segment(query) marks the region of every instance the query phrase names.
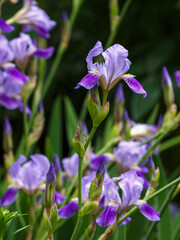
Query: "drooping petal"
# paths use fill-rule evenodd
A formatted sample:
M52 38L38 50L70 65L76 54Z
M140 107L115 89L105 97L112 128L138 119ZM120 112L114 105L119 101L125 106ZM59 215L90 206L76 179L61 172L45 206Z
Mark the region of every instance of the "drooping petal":
M12 204L15 200L16 199L16 195L18 191L18 188L14 188L12 187L10 188L9 188L2 198L0 200L0 206L3 206L1 207Z
M14 99L11 98L5 94L1 93L3 94L0 94L0 105L4 106L5 108L10 109L10 110L15 109L19 107L19 103Z
M65 200L65 196L62 195L55 191L55 196L54 203L59 204L60 204Z
M115 205L108 205L110 206L106 206L105 210L102 213L96 220L96 222L99 226L104 227L106 227L115 223L116 219L117 210L118 208L118 204L117 206Z
M97 41L97 43L95 45L89 52L86 59L87 65L88 70L93 70L93 66L94 66L93 62L93 58L103 53L103 49L102 44L100 41Z
M91 89L92 88L97 84L100 77L100 75L98 74L90 73L88 74L79 82L75 88L76 89L80 88L81 86L87 89Z
M123 75L121 77L126 83L130 88L132 91L138 94L143 94L144 99L147 95L146 91L145 91L139 82L133 77L131 76L133 75L127 74Z
M8 33L14 30L14 27L8 24L1 18L0 19L0 30L4 33Z
M62 218L64 219L72 217L77 211L78 209L78 201L73 201L71 202L59 209L58 210L58 215Z
M135 205L139 208L140 212L148 219L151 221L160 221L160 214L157 212L150 206L143 201L142 200L138 200L140 201L137 201Z
M33 56L44 59L47 59L51 57L54 51L54 47L48 47L50 48L42 49L37 49L33 54Z
M18 82L21 86L25 84L29 79L30 78L26 75L22 73L17 69L13 67L8 67L7 69L6 67L6 72L9 78L10 76L12 79L17 81L17 84Z
M176 82L177 84L179 88L180 86L180 71L176 71L174 74L175 80L176 78Z

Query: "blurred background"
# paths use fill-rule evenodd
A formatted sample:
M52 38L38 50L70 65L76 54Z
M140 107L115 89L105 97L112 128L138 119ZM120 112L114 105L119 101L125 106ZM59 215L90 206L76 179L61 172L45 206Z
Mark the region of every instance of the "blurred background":
M154 1L150 0L139 0L137 1L132 1L124 17L114 42L123 45L129 52L129 58L132 63L130 73L136 75L136 79L142 84L148 95L146 99L134 93L124 84L124 88L126 100L126 104L130 117L137 122L145 122L156 105L160 114L165 111L165 106L163 100L163 94L161 86L161 71L163 66L166 66L172 79L176 98L176 103L180 108L180 90L176 85L175 80L173 75L175 70L180 70L180 0L158 0ZM73 89L87 72L86 62L85 60L89 51L99 39L105 46L110 32L109 7L109 0L84 0L73 27L69 45L59 65L58 70L52 83L48 90L44 103L46 120L45 128L42 136L39 142L39 148L44 152L44 141L47 134L52 108L55 100L58 96L63 97L68 95L74 105L78 116L87 92L83 87L77 90ZM49 1L39 0L38 5L45 10L51 19L57 21L57 25L51 32L51 37L48 41L48 46L54 46L57 51L61 35L63 21L62 14L65 10L70 17L72 6L72 0L53 0ZM3 119L5 115L9 116L13 126L15 147L17 146L22 130L22 115L17 111L11 111L1 108L0 119L0 132L2 132L3 124ZM162 157L167 169L167 173L177 167L179 160L179 146L175 146L169 150L164 152ZM15 5L11 5L7 4L3 7L2 16L6 19L11 16L21 6L22 1ZM63 147L61 151L61 157L65 157L68 153L67 140L63 131ZM6 36L10 39L18 36L21 26L16 26L16 31ZM112 105L115 91L114 88L110 93L109 98ZM56 54L48 61L47 72L48 72ZM120 11L125 2L123 0L119 2ZM61 124L65 126L65 119L63 113ZM178 130L171 135L178 135L180 131ZM91 125L91 121L87 122L89 128ZM64 105L62 105L62 113L64 112ZM101 128L98 133L101 134ZM2 159L2 150L1 152L1 161ZM3 146L1 141L0 146Z

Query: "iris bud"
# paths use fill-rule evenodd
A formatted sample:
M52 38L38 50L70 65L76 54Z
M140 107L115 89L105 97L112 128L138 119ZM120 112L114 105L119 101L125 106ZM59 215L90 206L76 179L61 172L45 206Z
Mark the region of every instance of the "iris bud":
M79 212L79 217L83 218L85 216L91 213L92 212L98 207L99 203L100 202L96 201L88 202L90 201L86 202Z
M79 123L76 130L75 134L72 141L72 145L76 153L81 157L85 156L84 155L84 151L83 136L83 130L81 122L79 122Z

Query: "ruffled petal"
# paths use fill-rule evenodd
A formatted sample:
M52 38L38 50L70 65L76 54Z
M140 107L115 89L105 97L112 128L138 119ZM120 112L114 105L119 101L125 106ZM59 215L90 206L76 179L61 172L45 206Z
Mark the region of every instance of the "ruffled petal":
M118 206L112 205L108 205L110 206L107 206L101 215L96 219L96 223L100 226L102 227L106 227L115 223L116 219L116 217Z
M62 218L64 219L72 217L77 211L78 209L78 201L73 201L69 203L58 210L58 215Z
M50 47L46 49L37 49L33 54L33 56L44 59L47 59L51 57L54 51L54 47Z
M16 195L18 191L18 188L12 188L14 187L10 188L9 188L2 198L0 200L0 206L4 206L12 204L15 200L16 199Z
M62 195L55 191L55 196L54 203L59 204L60 204L65 200L65 196Z
M12 78L12 79L17 81L17 84L20 84L21 86L25 84L29 79L30 78L26 75L22 73L17 69L14 67L7 67L6 70L7 75Z
M139 208L140 212L148 219L151 221L160 221L160 214L157 212L150 206L143 201L142 200L138 200L140 201L137 201L135 205Z
M130 88L132 91L138 94L143 94L144 99L147 95L146 91L145 91L141 85L133 76L129 74L124 74L126 75L122 75L121 77L126 83Z
M91 50L90 50L86 59L87 65L88 70L92 70L94 65L93 62L93 58L103 53L103 49L102 44L99 40Z
M100 77L100 75L98 74L90 73L88 74L79 82L75 88L76 89L80 88L81 86L87 89L91 89L92 88L97 84Z

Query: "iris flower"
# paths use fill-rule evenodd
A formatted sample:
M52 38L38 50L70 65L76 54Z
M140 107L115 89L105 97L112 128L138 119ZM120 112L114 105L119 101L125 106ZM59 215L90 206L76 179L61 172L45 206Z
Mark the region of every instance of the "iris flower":
M47 157L41 154L35 154L30 156L31 160L29 161L28 162L26 157L22 155L20 155L19 159L13 164L9 170L10 178L11 178L13 183L9 187L7 191L4 195L0 200L0 206L10 205L11 204L15 201L17 193L20 189L22 189L29 195L34 195L37 191L38 189L45 190L45 186L46 176L49 170L50 166L50 165L49 161ZM56 192L55 195L55 201L58 205L59 204L65 199L65 197Z
M101 214L96 220L97 224L102 227L106 227L107 226L115 223L116 221L117 214L121 217L128 208L133 205L137 206L142 214L148 219L151 221L158 221L160 220L159 213L157 212L143 200L140 200L141 193L143 189L143 179L137 176L135 170L129 170L129 171L125 173L120 175L120 177L105 180L103 186L104 187L103 192L105 200L105 208L103 212ZM122 191L122 200L119 194L119 187ZM122 224L126 224L130 219L131 218L127 218ZM114 183L118 181L118 186Z
M134 75L126 74L130 67L131 63L128 59L128 51L124 47L119 44L116 44L108 48L107 50L103 51L102 43L99 40L95 45L89 52L87 58L86 57L87 66L89 73L77 84L76 89L82 86L87 89L91 89L98 84L100 84L102 88L109 91L111 89L122 79L125 81L132 91L139 94L143 94L143 97L146 97L147 93L146 92L138 81L134 77ZM101 55L104 61L99 63L100 62L94 62L96 56L97 57Z

